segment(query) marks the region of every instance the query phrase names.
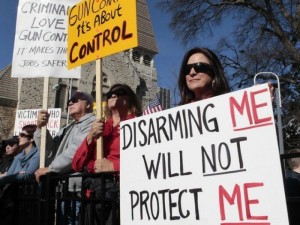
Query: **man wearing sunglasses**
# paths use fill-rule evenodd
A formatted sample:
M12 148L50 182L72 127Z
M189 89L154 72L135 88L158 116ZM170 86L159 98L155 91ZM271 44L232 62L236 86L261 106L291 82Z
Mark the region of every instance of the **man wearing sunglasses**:
M93 113L93 97L89 94L84 92L76 91L72 96L68 102L70 116L74 121L70 124L64 128L60 130L53 139L48 131L47 133L46 144L46 167L38 169L35 173L36 178L39 183L40 176L44 175L49 172L54 172L60 174L64 174L72 172L71 162L76 150L88 133L91 127L92 122L96 119L95 115ZM35 142L36 142L38 147L40 147L41 139L41 127L46 126L50 115L46 110L41 110L39 113L37 123L37 129L34 135Z
M59 131L53 139L48 131L47 133L46 144L46 156L45 163L46 167L38 169L35 173L36 180L40 183L40 177L50 172L61 174L70 174L72 171L72 159L78 147L91 129L91 124L96 118L93 112L93 97L89 94L84 92L76 91L72 96L68 102L70 116L74 121L70 124ZM40 149L41 137L41 128L47 125L50 114L45 110L41 110L39 113L37 123L37 130L34 135L34 139ZM81 189L81 182L80 178L69 178L69 191L74 192L74 191L80 193ZM76 216L79 213L79 201L76 203ZM64 202L61 206L62 214L64 214ZM69 224L71 224L70 215L64 215L68 217ZM76 224L78 224L78 218L76 217Z

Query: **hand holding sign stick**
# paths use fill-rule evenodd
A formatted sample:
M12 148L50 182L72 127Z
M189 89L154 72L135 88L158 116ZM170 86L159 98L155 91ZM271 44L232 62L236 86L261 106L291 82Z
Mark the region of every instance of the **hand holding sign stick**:
M96 116L101 124L102 125L103 125L103 121L102 119L103 115L102 111L103 111L101 103L102 103L102 61L103 60L100 59L96 60L96 110ZM100 135L97 140L97 159L95 162L94 168L95 172L114 171L113 166L111 162L103 157L103 137ZM104 128L103 126L102 129Z
M101 105L102 99L102 61L103 60L100 59L96 60L96 108L97 108L96 112L96 116L97 118L101 118L102 114L102 109ZM101 136L97 139L97 159L101 159L103 158L103 154L102 150L103 146L103 140Z

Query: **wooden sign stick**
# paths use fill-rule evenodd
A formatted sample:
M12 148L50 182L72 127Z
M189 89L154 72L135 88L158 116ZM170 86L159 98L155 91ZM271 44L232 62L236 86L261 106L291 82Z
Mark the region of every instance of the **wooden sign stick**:
M46 139L47 125L41 128L41 137L40 154L40 168L46 167L45 166L45 161L46 143ZM42 109L48 110L48 103L49 85L49 77L45 77L44 80L44 85L43 98Z
M97 118L101 118L102 116L102 61L101 59L97 59L96 62L96 116ZM97 138L97 159L102 159L103 157L103 150L102 152L103 144L103 140L101 136L98 140Z

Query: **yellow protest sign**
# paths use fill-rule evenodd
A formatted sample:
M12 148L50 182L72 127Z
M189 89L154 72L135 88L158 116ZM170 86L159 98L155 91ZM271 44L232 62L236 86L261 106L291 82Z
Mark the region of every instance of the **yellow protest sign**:
M131 48L138 46L137 31L136 0L84 0L69 9L68 14L68 70L83 64L103 57L112 54Z

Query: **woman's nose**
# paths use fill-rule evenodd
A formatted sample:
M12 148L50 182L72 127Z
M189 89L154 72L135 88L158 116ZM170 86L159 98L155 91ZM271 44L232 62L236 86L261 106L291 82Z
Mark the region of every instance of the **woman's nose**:
M190 71L189 70L189 75L192 77L196 76L197 74L194 68L192 67Z

